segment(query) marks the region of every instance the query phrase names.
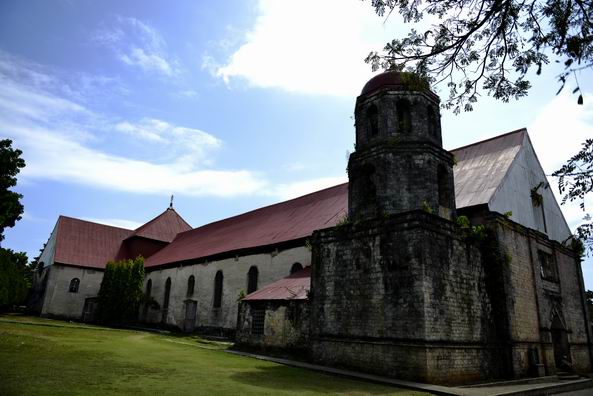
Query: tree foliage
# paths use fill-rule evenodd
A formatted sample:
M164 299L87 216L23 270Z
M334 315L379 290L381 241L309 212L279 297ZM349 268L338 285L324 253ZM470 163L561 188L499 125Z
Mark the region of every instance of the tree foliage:
M593 326L593 291L589 290L586 290L585 294L586 300L586 306L588 311L590 324Z
M101 322L115 324L132 322L137 319L139 307L144 298L143 291L144 276L145 272L144 267L144 259L140 256L135 259L122 260L115 262L111 261L107 263L105 271L98 295L98 317Z
M423 32L412 29L407 37L387 43L382 54L371 52L366 59L376 71L379 67L406 69L427 77L434 82L445 82L449 90L449 96L445 108L453 108L455 112L472 110L482 88L495 98L505 101L526 96L531 86L527 72L534 71L539 75L552 60L564 64L564 69L558 76L561 91L569 77L580 70L593 67L593 27L591 20L592 0L370 0L378 16L390 15L396 8L406 22L418 22L428 14L438 18L438 24ZM580 90L577 80L575 94ZM584 99L579 95L579 104Z
M0 310L10 309L12 306L24 304L26 300L29 289L31 285L31 274L26 254L22 252L17 253L9 249L0 248Z
M0 243L4 238L4 229L7 227L13 227L17 221L21 219L21 216L24 210L23 206L20 202L22 195L9 190L9 188L14 187L17 182L16 176L25 165L25 161L21 158L22 151L11 147L12 141L8 139L0 140Z
M593 192L593 139L587 139L582 145L581 150L567 161L560 169L552 174L558 178L558 182L560 193L564 195L562 199L562 204L567 202L578 201L581 209L586 212L585 201L586 195ZM575 233L577 238L582 241L587 252L592 254L593 250L593 223L590 214L585 214L583 219L584 223L577 228Z
M13 227L18 220L20 220L24 209L20 201L22 195L9 190L17 184L16 176L25 165L24 159L20 158L22 151L12 148L12 141L4 138L0 143L0 243L4 238L4 228ZM15 252L9 249L0 248L0 309L5 309L25 303L26 298L32 281L32 274L26 254L22 252Z

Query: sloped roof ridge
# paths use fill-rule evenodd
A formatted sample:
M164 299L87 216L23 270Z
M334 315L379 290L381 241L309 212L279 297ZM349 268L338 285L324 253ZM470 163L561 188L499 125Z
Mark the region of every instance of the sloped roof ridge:
M66 265L74 265L93 268L104 268L107 261L113 259L122 241L135 231L129 229L107 225L86 220L60 215L57 222L56 233L56 241L54 255L54 262Z
M211 226L217 224L231 221L244 216L251 215L257 212L272 208L276 206L288 204L288 203L299 200L302 200L310 196L319 194L332 189L336 189L343 186L349 184L347 182L339 184L319 190L300 196L283 201L257 208L229 217L204 224L200 226L187 231L180 232L176 238L183 234L185 234L200 230L205 227Z
M122 227L115 226L96 222L84 219L77 218L69 216L63 215L59 215L58 222L63 218L77 221L84 222L100 226L105 227L113 228L133 232L134 230Z
M527 129L524 127L519 129L515 130L499 135L495 136L476 142L449 150L450 152L462 150L467 148L485 143L491 141L499 139L506 137L510 135L522 133L527 133Z
M168 213L168 211L172 211L189 227L193 229L193 227L173 208L169 207L164 211L150 220L140 226L134 230L134 234L136 235L137 234L161 217ZM192 230L187 230L190 231Z
M523 147L524 145L525 137L526 135L529 141L529 136L526 129L524 127L523 129L524 133L520 145L520 150L518 150L513 158L496 189L492 193L488 201L489 205L491 203L493 199L500 190L509 176L511 170L516 162L518 156L520 151Z

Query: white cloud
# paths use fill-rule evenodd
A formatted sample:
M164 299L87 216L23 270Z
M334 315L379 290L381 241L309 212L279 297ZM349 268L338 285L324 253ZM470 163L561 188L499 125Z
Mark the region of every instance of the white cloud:
M126 65L135 65L139 66L146 71L156 71L169 76L174 74L173 68L171 66L163 56L153 53L147 53L143 48L132 48L128 54L121 54L120 58Z
M234 52L223 66L216 67L211 55L204 55L202 68L214 71L216 75L229 82L236 78L243 78L254 86L266 88L278 88L293 92L353 97L357 95L364 84L371 76L370 66L362 61L371 50L380 50L395 34L395 29L401 29L398 15L393 14L387 24L383 24L381 18L377 17L369 3L356 0L329 0L325 1L305 0L259 0L259 15L252 30L246 34L246 42Z
M211 162L209 152L221 146L222 142L212 135L198 129L178 126L161 120L147 118L137 122L129 121L114 122L105 114L98 114L71 100L63 98L57 93L37 85L28 78L22 77L33 74L20 73L20 79L4 71L27 69L28 65L15 59L0 56L0 63L15 63L0 69L0 80L4 83L0 95L0 130L15 141L14 146L22 149L27 165L21 173L23 180L47 179L133 193L166 194L176 193L197 196L205 195L226 197L257 193L268 183L249 170L224 170L204 168L203 165ZM117 155L110 152L112 148L120 148L124 136L142 143L142 149L148 159L134 159L134 150L129 150L129 156ZM47 81L54 77L48 75Z
M175 159L175 162L182 164L186 167L203 163L209 163L206 157L209 152L222 146L222 141L210 134L199 129L176 126L161 120L146 118L134 123L127 121L117 123L113 129L135 137L152 142L158 142L162 151L167 153L168 158Z
M266 184L247 170L216 170L188 169L187 164L177 163L156 164L152 162L136 160L109 154L63 137L56 131L41 127L8 125L0 121L0 128L8 130L18 143L14 144L22 149L27 165L22 172L23 178L42 178L134 193L168 194L177 193L196 196L209 195L227 197L245 194L254 194Z
M198 96L198 92L195 90L189 89L185 89L187 90L182 90L176 93L177 96L185 98L194 98Z
M541 110L532 124L528 128L531 139L537 154L546 174L550 175L571 157L579 151L582 143L593 135L593 94L584 94L584 105L577 105L575 96L570 94L569 90L565 89L563 93L557 96L545 106ZM579 207L577 201L560 206L572 230L581 223L584 213ZM560 197L557 185L557 179L549 177L550 183L556 196ZM593 200L588 196L587 208L593 207Z
M170 77L178 74L179 70L178 61L172 56L168 54L166 43L164 39L156 28L147 23L132 17L121 17L117 17L115 26L98 30L92 37L95 42L113 49L117 55L118 59L127 65L136 66L147 72L152 72Z
M67 111L78 113L85 112L87 116L91 114L85 108L88 102L94 102L115 96L126 95L129 91L119 79L101 75L55 69L27 61L0 50L0 95L3 101L2 107L11 107L16 113L27 113L31 116L37 116L41 120ZM53 92L52 97L46 96L43 92ZM17 102L20 107L15 107ZM31 107L23 106L25 104Z

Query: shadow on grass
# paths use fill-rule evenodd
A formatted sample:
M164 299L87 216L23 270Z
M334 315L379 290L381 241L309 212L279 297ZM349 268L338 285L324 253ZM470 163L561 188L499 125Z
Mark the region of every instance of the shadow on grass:
M235 373L230 376L231 379L244 384L256 387L279 391L329 393L357 393L382 395L385 394L397 394L399 393L408 395L413 394L422 395L423 393L382 385L375 384L370 382L353 380L348 378L316 372L304 369L285 366L262 366L258 365L252 370Z

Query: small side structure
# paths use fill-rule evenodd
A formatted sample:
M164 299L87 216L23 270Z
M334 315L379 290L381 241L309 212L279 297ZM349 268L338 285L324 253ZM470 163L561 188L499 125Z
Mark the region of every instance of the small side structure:
M239 304L236 340L236 346L241 349L273 351L281 349L285 352L297 353L301 354L307 351L309 330L309 314L308 295L310 288L310 277L311 267L307 267L285 278L270 284L242 299Z

